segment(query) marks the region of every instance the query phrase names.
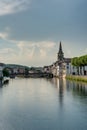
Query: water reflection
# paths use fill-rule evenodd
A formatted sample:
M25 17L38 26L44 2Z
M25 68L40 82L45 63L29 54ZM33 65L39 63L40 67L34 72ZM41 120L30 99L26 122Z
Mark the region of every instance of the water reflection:
M64 79L60 79L54 78L49 80L51 84L53 84L54 87L58 89L58 93L60 94L58 94L61 100L62 100L63 96L64 98L64 93L65 91L69 92L72 91L74 95L75 94L82 96L87 96L87 84L85 83L79 82L75 82Z
M63 105L64 93L66 89L66 80L61 78L62 79L54 78L49 80L52 85L59 91L57 91L58 93L58 102L60 103L60 107L64 106Z
M7 87L9 85L9 81L5 81L7 82L4 82L3 86Z
M71 96L72 94L73 98L78 99L78 101L82 102L82 98L83 99L87 98L87 84L86 83L76 82L71 81L64 79L60 79L54 78L48 81L50 81L50 82L53 86L54 87L57 89L58 95L58 102L60 103L60 107L63 108L64 106L64 100L66 100L67 95L68 97L67 101L69 101L69 99ZM87 100L84 101L86 104Z
M68 81L64 79L59 79L55 78L51 79L26 79L28 80L24 79L17 78L17 79L12 80L7 84L4 85L7 86L8 84L8 87L3 87L0 91L0 105L1 103L0 112L0 130L50 130L86 130L87 128L87 84L79 83Z
M64 95L65 84L65 80L61 79L59 79L59 102L62 108Z
M2 85L2 80L0 80L0 88L2 88L3 84Z
M68 91L72 91L74 95L82 96L84 96L82 97L87 96L87 84L79 82L66 81L68 82L66 82L67 90Z
M1 89L4 85L4 87L8 86L9 82L10 81L7 81L3 83L1 79L0 82L0 87Z

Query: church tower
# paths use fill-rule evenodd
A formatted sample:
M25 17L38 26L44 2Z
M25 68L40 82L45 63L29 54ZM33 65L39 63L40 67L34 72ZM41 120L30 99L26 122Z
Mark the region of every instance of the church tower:
M58 55L57 60L59 61L63 61L64 59L64 54L62 49L62 45L61 42L60 42Z

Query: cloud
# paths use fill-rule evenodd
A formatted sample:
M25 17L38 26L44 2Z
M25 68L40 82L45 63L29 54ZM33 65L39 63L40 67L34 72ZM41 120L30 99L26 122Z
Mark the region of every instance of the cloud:
M17 55L17 54L15 50L10 47L9 48L5 47L5 48L0 49L0 61L6 63L12 63L14 60L13 59L18 56Z
M5 48L1 50L0 53L1 54L7 54L15 52L12 50L14 49L9 48Z
M46 57L47 55L46 51L42 49L40 49L41 58L42 57Z
M25 10L29 7L30 1L31 0L0 0L0 16L13 13L18 12L24 10Z
M27 41L15 41L15 40L13 41L8 39L6 40L10 42L9 43L10 47L8 49L8 45L3 48L0 49L0 61L4 62L5 63L13 63L26 65L33 66L43 66L49 64L47 65L51 64L54 60L55 62L55 57L56 57L55 53L54 48L56 48L56 43L51 41L47 41L37 42L33 41L35 42ZM14 49L13 47L13 43L16 47Z
M9 40L10 35L12 32L11 33L11 28L7 26L3 29L4 30L0 32L0 39L7 40Z
M18 41L18 48L19 46L20 48L25 46L26 45L28 47L32 47L36 46L40 48L42 45L42 48L49 48L47 49L55 48L53 47L57 44L55 42L49 41L42 41L38 42L32 41ZM15 41L16 42L17 44L17 41Z
M18 43L16 42L17 43L17 47L18 47L20 51L20 55L23 54L27 56L29 56L30 59L34 58L38 59L36 57L42 58L46 58L47 54L47 51L48 53L50 49L51 51L56 45L57 44L51 41L44 41L38 42L24 41L19 41Z
M11 39L10 38L11 29L8 27L6 27L3 32L0 32L0 38L2 39L2 43L5 45L0 44L1 48L0 49L0 61L6 63L10 63L23 64L31 66L41 66L45 65L50 64L56 60L56 56L57 50L56 51L57 45L55 42L51 41L42 41L38 42L34 41L19 41Z
M4 32L0 32L0 39L5 39L3 40L7 39L8 35L8 33Z

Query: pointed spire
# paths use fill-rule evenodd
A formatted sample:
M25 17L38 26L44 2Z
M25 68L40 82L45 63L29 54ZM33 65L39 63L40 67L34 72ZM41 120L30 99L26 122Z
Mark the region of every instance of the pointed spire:
M59 51L59 52L62 51L62 45L60 40Z
M64 58L64 53L63 53L61 41L60 42L59 47L58 58L57 56L58 60L58 61L62 61Z

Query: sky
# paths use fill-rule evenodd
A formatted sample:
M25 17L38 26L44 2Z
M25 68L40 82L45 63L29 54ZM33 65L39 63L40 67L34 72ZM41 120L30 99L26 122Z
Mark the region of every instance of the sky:
M0 0L0 62L14 64L20 64L30 66L39 66L50 65L57 60L57 55L59 48L59 44L61 40L62 44L63 50L65 58L66 57L74 57L83 55L87 54L87 0Z

